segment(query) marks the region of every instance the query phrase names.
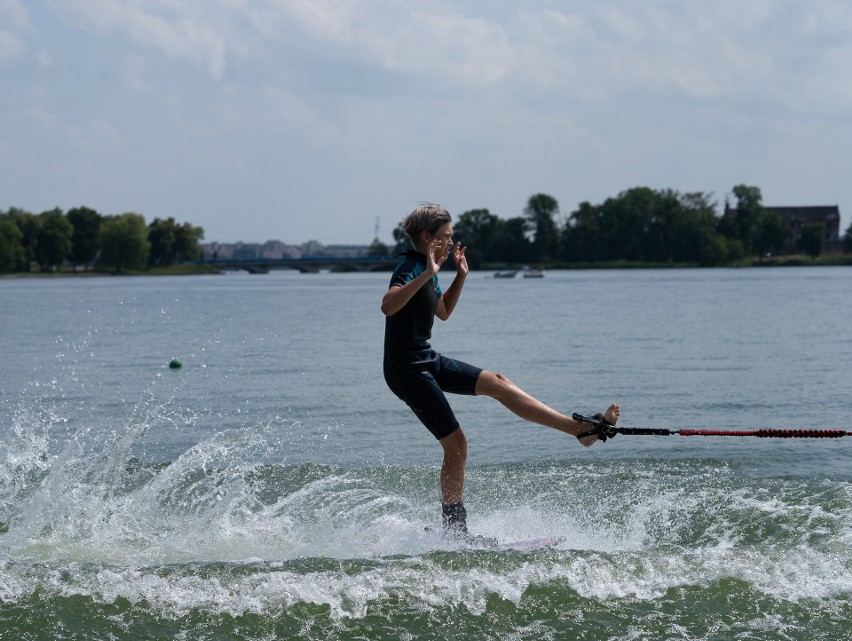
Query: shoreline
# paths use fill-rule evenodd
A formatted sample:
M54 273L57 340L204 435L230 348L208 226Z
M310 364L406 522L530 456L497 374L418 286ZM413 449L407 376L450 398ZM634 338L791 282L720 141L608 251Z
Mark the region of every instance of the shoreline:
M168 268L156 268L146 271L113 272L100 270L74 271L42 272L33 271L29 272L13 272L0 274L0 279L17 278L65 278L78 277L89 278L112 277L159 276L213 275L222 275L223 271L208 265L178 265Z
M212 265L182 264L166 268L155 268L145 271L112 272L99 270L44 272L12 272L0 274L0 279L53 278L67 278L76 277L91 278L114 277L222 275L226 272ZM796 255L773 257L762 259L747 259L722 267L728 269L745 268L800 267L852 266L852 254L832 254L813 259L803 255ZM587 270L596 269L625 270L648 269L697 269L720 268L719 266L702 266L696 263L668 263L616 261L585 263L555 262L536 263L536 267L545 270ZM472 272L498 271L515 269L520 270L525 266L520 263L488 263L477 269L471 269Z

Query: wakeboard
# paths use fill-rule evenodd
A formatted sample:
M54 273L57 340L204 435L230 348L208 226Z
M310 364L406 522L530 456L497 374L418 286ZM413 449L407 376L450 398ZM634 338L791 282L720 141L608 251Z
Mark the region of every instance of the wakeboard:
M560 544L565 540L564 537L556 536L550 536L517 541L501 543L497 545L497 549L508 550L529 551L550 548Z
M470 549L532 551L540 549L550 548L558 545L565 541L564 537L558 536L549 536L504 542L500 542L495 538L475 535L471 535L465 539L459 539L459 542L465 547ZM433 532L437 530L430 527L425 528L427 532Z

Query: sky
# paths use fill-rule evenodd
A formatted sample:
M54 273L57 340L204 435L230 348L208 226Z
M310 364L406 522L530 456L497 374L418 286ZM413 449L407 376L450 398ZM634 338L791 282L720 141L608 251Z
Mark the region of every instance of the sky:
M757 185L767 206L840 205L842 233L852 213L852 5L846 0L647 0L641 1L233 0L0 0L0 209L18 207L34 212L87 205L103 215L138 212L148 220L170 217L205 228L205 241L368 244L376 237L388 243L401 218L423 201L440 202L455 216L484 207L503 219L520 215L531 195L543 192L557 199L563 221L583 202L599 203L633 187L712 193L720 208L736 184Z

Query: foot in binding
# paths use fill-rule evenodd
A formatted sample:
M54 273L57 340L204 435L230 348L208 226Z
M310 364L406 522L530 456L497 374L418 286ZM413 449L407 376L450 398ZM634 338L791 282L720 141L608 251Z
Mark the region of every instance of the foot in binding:
M611 404L604 414L598 413L593 416L591 421L579 414L574 414L574 419L590 423L594 428L576 435L578 439L583 446L588 447L598 440L604 442L609 438L613 438L616 433L614 430L606 430L615 426L620 415L620 407L616 404Z
M453 504L444 504L442 507L443 534L445 539L461 542L472 547L485 548L494 548L499 544L495 538L478 535L474 535L468 532L466 521L466 510L461 502Z

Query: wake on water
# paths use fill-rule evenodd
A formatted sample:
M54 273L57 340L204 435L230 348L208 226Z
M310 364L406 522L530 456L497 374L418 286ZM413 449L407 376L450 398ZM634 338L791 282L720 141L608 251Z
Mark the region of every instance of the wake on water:
M211 433L170 461L153 464L144 458L146 433L155 426L194 424L195 412L177 406L167 384L158 380L107 424L85 415L86 403L78 399L28 401L8 410L13 422L3 430L0 488L0 608L31 609L48 599L58 611L64 599L85 599L90 616L104 616L116 607L137 617L185 622L201 612L218 617L260 617L279 634L286 620L309 637L332 638L349 630L341 623L402 614L427 626L462 607L473 639L483 615L517 634L519 619L531 619L521 637L546 638L568 610L587 630L626 630L632 620L650 626L667 612L694 603L705 609L704 619L689 622L671 614L666 638L689 638L694 630L787 629L791 638L829 638L836 625L852 615L847 601L852 594L852 484L824 479L754 478L729 461L711 457L576 460L478 466L470 473L466 497L472 531L506 541L556 535L564 538L555 548L543 550L468 550L425 530L437 521L435 467L405 465L341 466L290 460L290 441L301 425L285 417ZM810 626L800 623L802 609L809 611ZM762 604L754 608L735 605L737 601ZM722 625L733 610L736 622ZM601 622L583 621L594 612Z

